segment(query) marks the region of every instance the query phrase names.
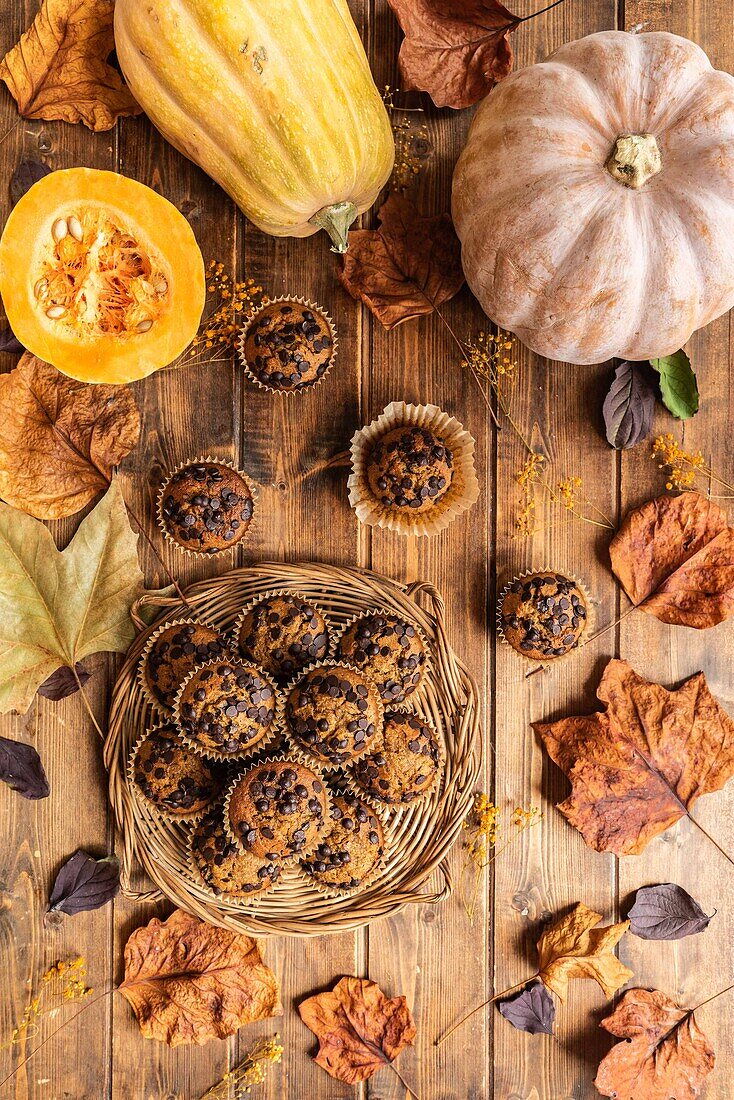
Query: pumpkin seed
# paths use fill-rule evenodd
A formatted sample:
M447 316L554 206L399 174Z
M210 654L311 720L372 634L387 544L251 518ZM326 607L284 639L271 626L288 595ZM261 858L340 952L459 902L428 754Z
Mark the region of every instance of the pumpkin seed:
M160 277L154 284L154 288L157 294L161 296L166 294L169 288L168 282L164 277Z
M81 242L83 239L83 229L80 220L75 216L71 216L68 220L68 230L70 234L76 241Z
M55 242L58 243L68 235L69 229L66 219L60 218L53 223L52 230L52 236Z
M54 305L46 310L46 316L49 318L54 320L59 319L66 315L67 311L66 307L59 305Z
M36 283L34 287L34 295L37 300L44 300L48 295L48 284L47 279L41 278Z
M151 329L153 325L153 321L151 319L147 319L140 322L136 327L136 331L139 333L143 333L147 332Z

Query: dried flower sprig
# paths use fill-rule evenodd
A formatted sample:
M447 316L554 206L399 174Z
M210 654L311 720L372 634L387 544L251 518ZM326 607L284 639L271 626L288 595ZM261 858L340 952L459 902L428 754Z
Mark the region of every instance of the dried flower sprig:
M253 1085L262 1084L266 1079L269 1066L280 1062L284 1049L277 1034L274 1038L259 1040L242 1061L233 1069L225 1073L222 1078L202 1095L201 1100L241 1100L251 1094Z
M390 185L392 190L402 193L409 189L425 166L432 150L428 127L424 120L419 122L410 116L416 115L425 116L422 106L410 107L399 106L394 100L400 91L387 85L384 90L383 100L390 115L395 145L395 160Z
M734 486L716 474L706 461L700 450L688 452L676 441L671 433L656 437L652 445L651 454L660 469L666 472L666 489L683 491L692 488L699 477L706 480L710 485L712 481L734 493Z
M479 888L484 871L524 832L540 822L544 815L537 807L531 805L526 809L519 806L515 807L509 819L510 834L500 847L496 847L503 834L500 808L483 791L474 795L474 803L462 826L465 836L463 845L467 858L459 883L459 893L471 924L474 919ZM470 896L466 896L463 889L466 876L471 873L473 878Z
M10 1042L14 1044L21 1043L39 1033L39 1022L42 1017L54 1014L67 1002L84 1000L92 994L93 990L86 985L86 961L81 955L69 961L60 960L47 969L41 977L38 991L34 993L26 1007L23 1016L11 1034Z
M184 359L179 365L188 364L196 357L197 364L225 361L232 354L237 341L242 318L261 303L264 297L264 288L251 278L238 282L234 281L221 262L211 260L206 270L208 300L206 313Z

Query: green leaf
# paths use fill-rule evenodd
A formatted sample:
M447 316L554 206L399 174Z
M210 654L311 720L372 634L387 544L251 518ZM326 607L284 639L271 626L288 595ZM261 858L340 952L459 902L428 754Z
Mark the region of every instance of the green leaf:
M0 502L0 713L27 710L38 687L62 664L72 668L83 658L101 651L126 652L136 633L130 614L131 605L143 592L143 577L137 559L137 537L132 531L120 488L114 480L105 496L81 524L67 548L60 553L48 528L36 519Z
M672 355L650 360L651 365L660 374L660 386L663 403L676 418L687 419L693 416L699 409L699 395L696 378L688 356L682 349Z

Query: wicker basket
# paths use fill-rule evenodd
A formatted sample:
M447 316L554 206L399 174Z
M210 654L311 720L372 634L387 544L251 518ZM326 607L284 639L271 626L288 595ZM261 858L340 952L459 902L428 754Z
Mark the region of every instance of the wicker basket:
M162 820L133 796L125 768L130 748L154 717L136 678L138 661L148 637L159 622L187 611L178 599L147 595L139 602L151 610L161 609L155 624L148 626L134 613L140 633L129 652L114 689L105 748L110 797L122 838L122 892L134 900L158 901L163 897L198 917L241 933L305 936L351 931L414 903L439 902L452 892L452 881L445 858L459 832L470 805L479 770L479 703L476 685L446 641L443 600L433 585L417 582L406 587L370 571L311 563L263 563L190 586L184 596L196 615L224 630L231 628L242 606L259 593L287 587L317 601L337 629L360 612L374 607L392 609L415 620L427 636L432 652L432 667L415 708L431 718L446 744L446 764L442 782L431 797L415 806L388 814L389 855L384 868L363 892L344 898L327 898L292 870L286 870L275 891L244 904L217 898L200 886L187 861L187 828ZM134 889L133 880L136 859L158 889ZM439 888L431 892L426 883L435 871L441 876ZM416 602L423 595L429 610Z

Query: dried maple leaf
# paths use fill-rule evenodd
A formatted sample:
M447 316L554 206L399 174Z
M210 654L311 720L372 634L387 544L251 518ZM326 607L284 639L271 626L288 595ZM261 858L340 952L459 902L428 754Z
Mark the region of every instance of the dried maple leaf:
M572 793L558 808L592 848L617 854L639 854L651 839L685 816L699 796L721 789L734 773L734 723L710 692L702 672L693 676L674 691L640 677L626 661L610 660L597 690L598 697L607 707L605 712L534 725L551 757L572 782Z
M71 123L83 122L94 131L110 130L118 117L138 114L141 110L119 73L107 60L114 49L114 0L44 0L32 25L0 63L0 78L5 82L16 101L21 116L32 119L59 120Z
M508 36L523 20L514 15L497 0L388 0L405 35L399 54L399 64L405 87L427 91L438 107L465 108L475 103L489 92L496 83L508 75L513 65L513 53Z
M264 964L258 942L248 936L213 926L181 910L176 910L164 923L156 918L132 933L125 947L125 977L119 988L136 1015L143 1035L176 1046L183 1044L200 1044L230 1036L246 1023L282 1014L278 983L274 973Z
M629 513L610 546L612 568L632 602L665 623L702 629L715 625L734 614L734 529L729 526L725 513L719 506L695 492L686 492L676 497L663 497L650 501Z
M600 1063L594 1085L602 1095L622 1100L695 1100L701 1095L701 1086L714 1066L715 1054L706 1036L697 1026L693 1012L681 1009L666 995L658 991L632 989L625 993L611 1015L600 1022L600 1026L625 1041L616 1044Z
M319 1050L315 1061L333 1077L350 1085L369 1079L380 1068L393 1062L405 1046L414 1042L416 1030L412 1015L404 996L388 999L375 982L354 977L343 977L334 989L312 997L301 1003L298 1010L303 1021L319 1040Z
M8 503L40 519L54 519L75 514L109 486L113 470L138 442L140 431L140 415L130 390L127 386L90 385L68 378L40 359L26 353L16 368L0 378L0 496Z
M576 978L588 978L596 981L608 997L614 993L632 977L633 973L613 954L613 949L629 927L629 920L600 929L595 927L603 917L582 903L577 903L571 911L543 932L537 944L539 959L539 976L544 985L555 993L565 1003L569 980Z
M349 247L338 277L352 297L363 302L386 328L390 329L411 318L431 313L441 304L456 295L464 282L460 253L460 245L449 216L423 217L406 197L393 193L378 212L381 223L379 230L355 230L349 233Z

